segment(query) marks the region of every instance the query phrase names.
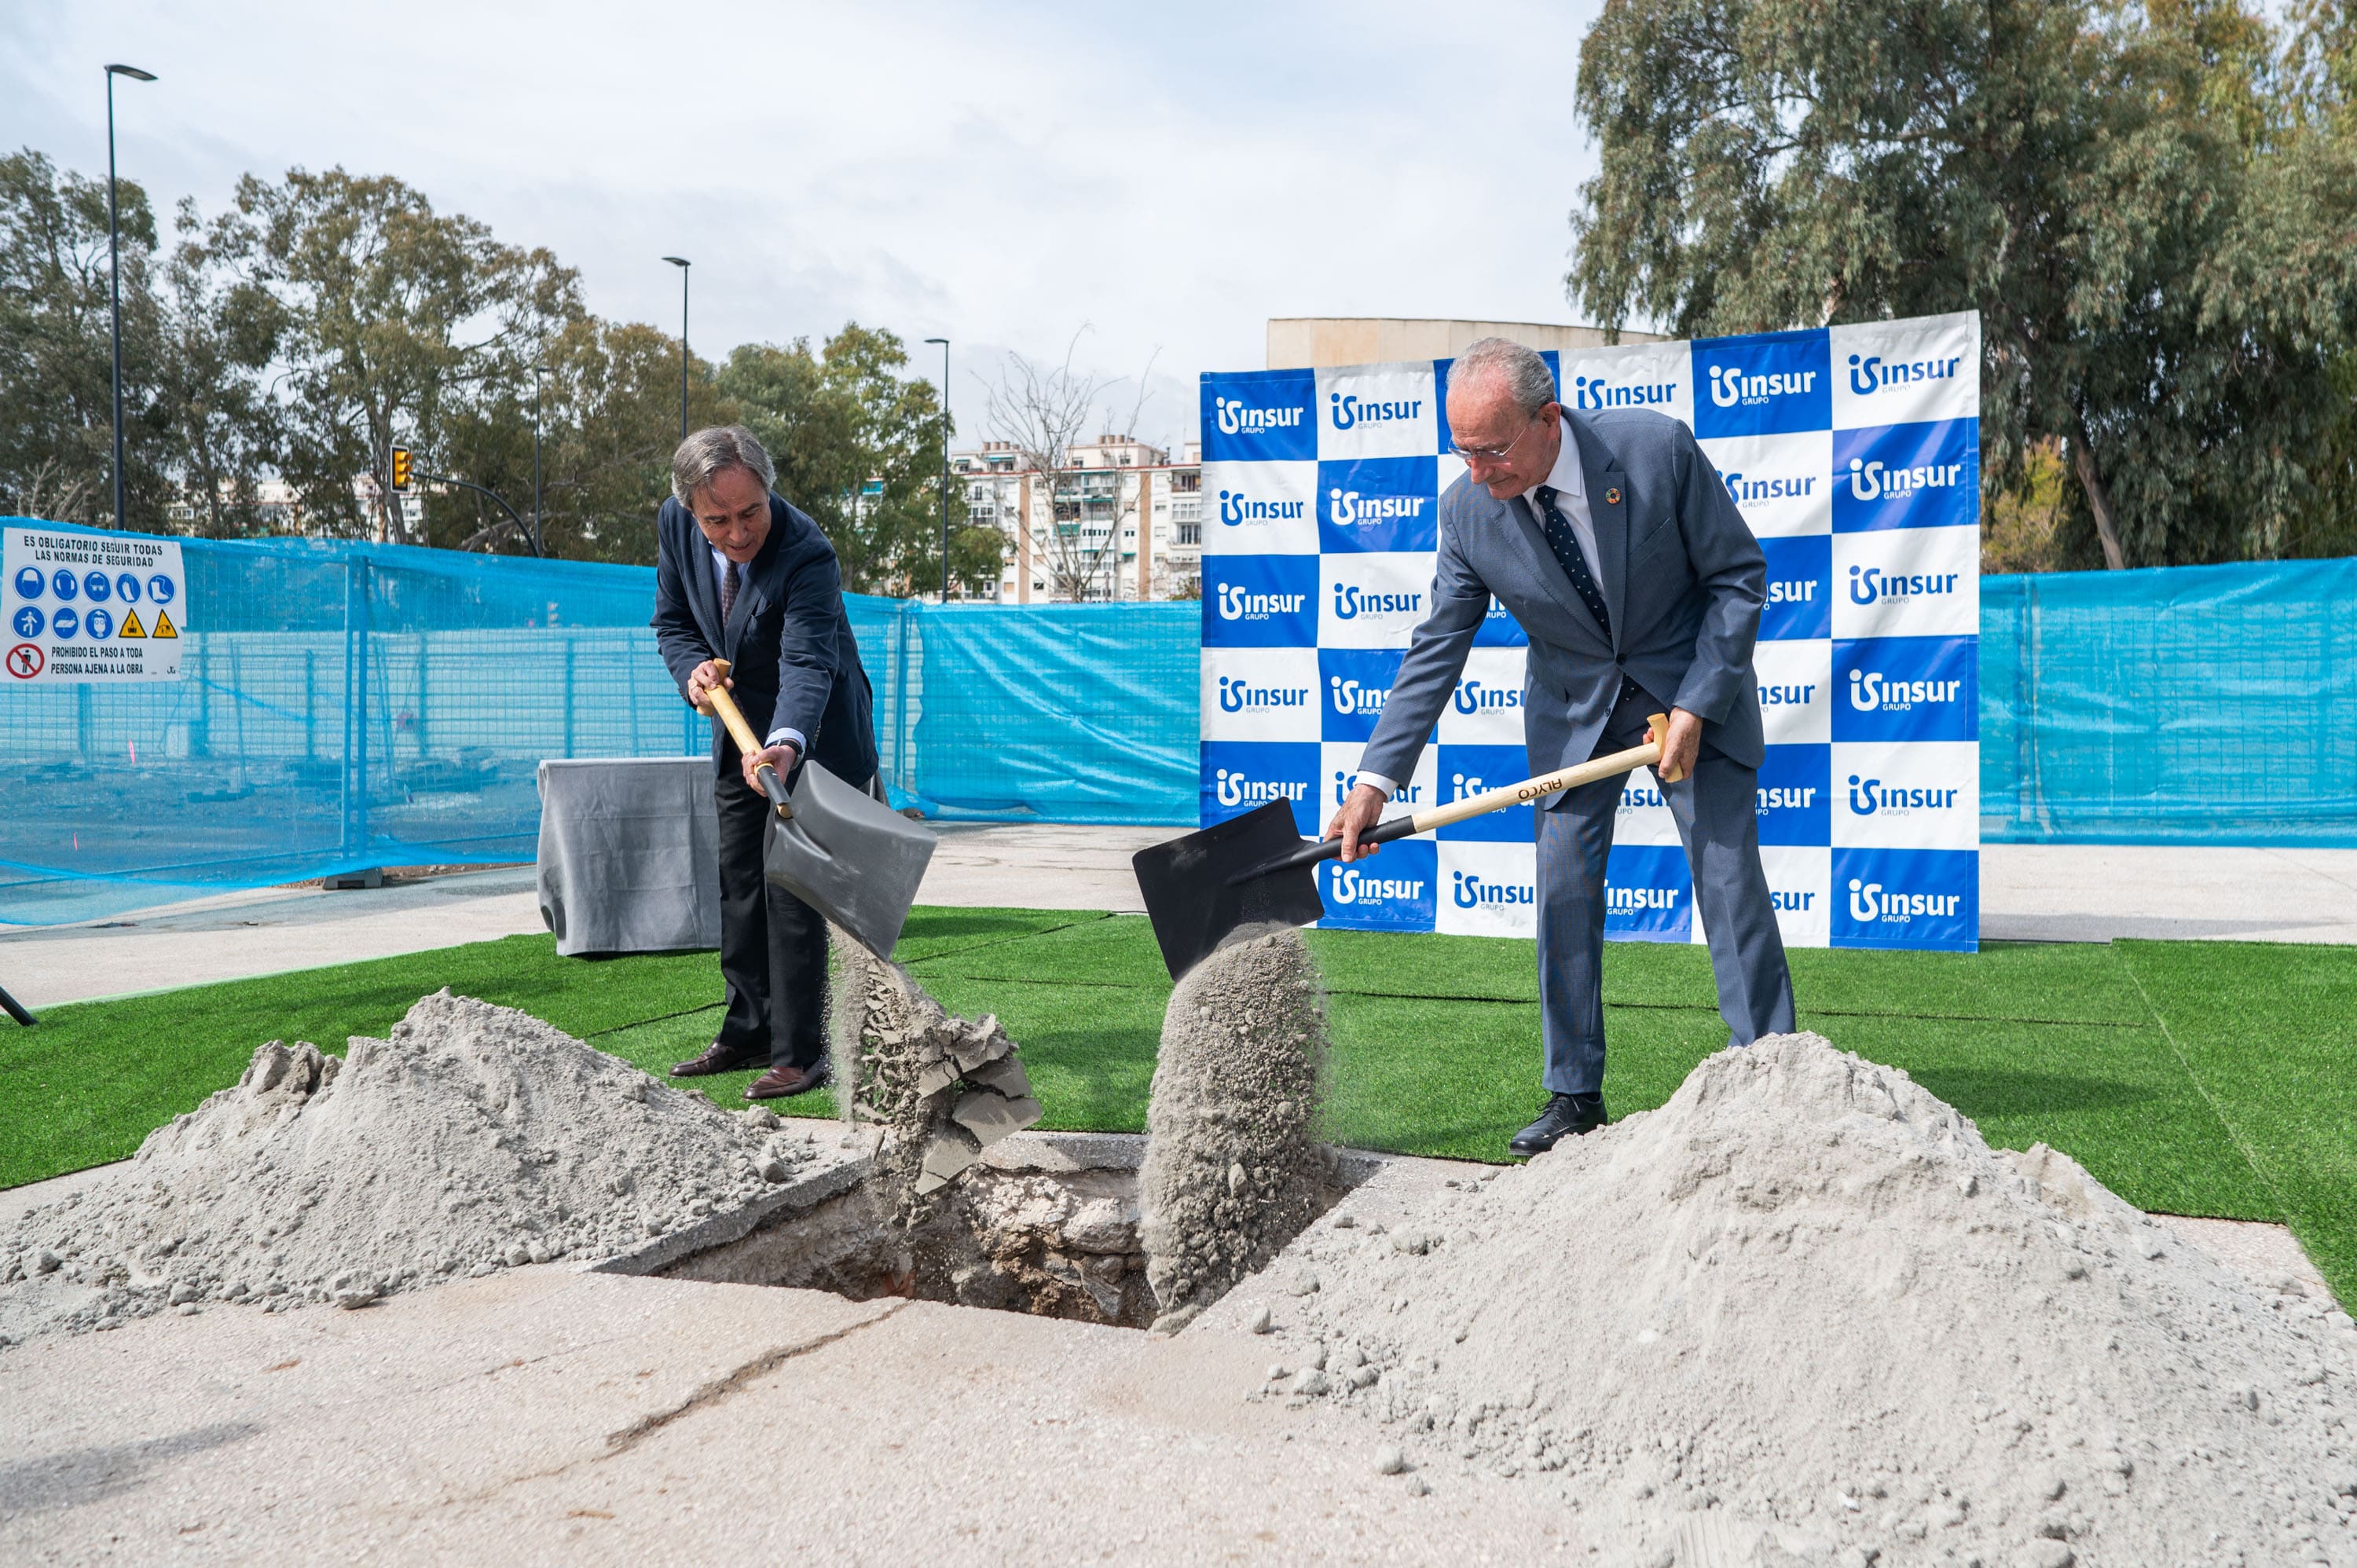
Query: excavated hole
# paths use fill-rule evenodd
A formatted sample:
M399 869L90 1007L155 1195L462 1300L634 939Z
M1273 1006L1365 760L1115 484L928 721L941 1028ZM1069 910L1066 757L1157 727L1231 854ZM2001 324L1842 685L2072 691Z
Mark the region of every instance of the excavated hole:
M1157 1314L1139 1240L1138 1175L1145 1140L1134 1135L1031 1133L1010 1138L991 1149L961 1178L931 1219L909 1237L895 1235L879 1223L866 1191L858 1187L810 1207L782 1211L751 1233L651 1270L662 1278L820 1289L857 1301L896 1296L1134 1328L1146 1328ZM1337 1180L1317 1205L1321 1215L1372 1170L1372 1164L1346 1155L1337 1162Z

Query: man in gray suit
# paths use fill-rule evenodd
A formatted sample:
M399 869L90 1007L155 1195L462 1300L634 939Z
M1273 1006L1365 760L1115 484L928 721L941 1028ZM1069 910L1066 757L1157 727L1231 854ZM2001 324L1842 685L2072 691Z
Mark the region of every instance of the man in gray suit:
M1686 425L1651 411L1616 409L1587 415L1560 406L1544 360L1524 346L1489 338L1454 360L1446 401L1455 449L1469 469L1442 497L1432 615L1417 628L1350 794L1327 828L1346 862L1381 848L1358 843L1416 760L1454 688L1493 595L1529 636L1524 709L1529 772L1535 776L1641 744L1648 713L1671 714L1658 778L1687 853L1722 1007L1734 1046L1792 1028L1793 1006L1785 957L1759 853L1755 801L1764 735L1751 665L1766 578L1763 553ZM1603 1123L1604 1019L1599 990L1607 865L1623 780L1615 777L1542 800L1537 814L1538 945L1548 1106L1510 1147L1534 1155Z

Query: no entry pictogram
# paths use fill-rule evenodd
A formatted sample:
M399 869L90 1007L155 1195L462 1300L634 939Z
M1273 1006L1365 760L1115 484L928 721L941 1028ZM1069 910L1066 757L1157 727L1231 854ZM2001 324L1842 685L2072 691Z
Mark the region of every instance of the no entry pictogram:
M10 650L6 659L9 674L19 679L29 679L38 674L43 667L44 656L40 647L31 643L20 643Z

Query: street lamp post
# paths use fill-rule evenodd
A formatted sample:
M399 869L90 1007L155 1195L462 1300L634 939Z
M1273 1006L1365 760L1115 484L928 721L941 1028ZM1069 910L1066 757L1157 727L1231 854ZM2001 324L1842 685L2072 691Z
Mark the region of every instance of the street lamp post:
M665 256L662 260L680 268L682 272L683 297L682 316L681 397L681 440L684 440L688 433L688 291L690 261L677 256Z
M114 77L123 76L140 81L156 81L155 74L127 64L106 65L109 165L110 275L113 401L113 479L114 528L124 528L126 487L124 467L122 358L120 325L119 231L113 104Z
M546 364L535 364L533 371L535 381L534 435L534 467L533 517L533 541L535 557L543 556L542 537L542 407L545 377L552 372Z
M942 552L942 605L948 606L950 594L949 508L950 456L949 453L950 422L948 397L950 340L945 338L928 338L926 343L940 345L943 350L943 375L941 391L942 400L942 470L940 494Z

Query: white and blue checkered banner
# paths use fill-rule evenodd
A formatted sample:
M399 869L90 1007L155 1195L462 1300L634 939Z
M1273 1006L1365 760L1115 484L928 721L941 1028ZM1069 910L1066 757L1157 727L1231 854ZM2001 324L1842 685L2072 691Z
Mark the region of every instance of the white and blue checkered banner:
M1763 547L1769 581L1754 663L1768 745L1758 784L1760 851L1788 945L1970 950L1978 935L1978 318L1972 313L1786 333L1546 353L1564 403L1578 411L1647 407L1689 424ZM1414 628L1428 613L1440 495L1461 476L1444 412L1449 360L1204 375L1200 821L1207 826L1277 798L1292 801L1302 834L1315 835L1349 789ZM1318 872L1330 927L1523 936L1535 930L1534 810L1526 806L1391 844L1378 859ZM1395 811L1420 810L1529 776L1523 733L1524 635L1496 605ZM1627 779L1608 870L1608 932L1620 940L1700 942L1689 867L1650 771Z

